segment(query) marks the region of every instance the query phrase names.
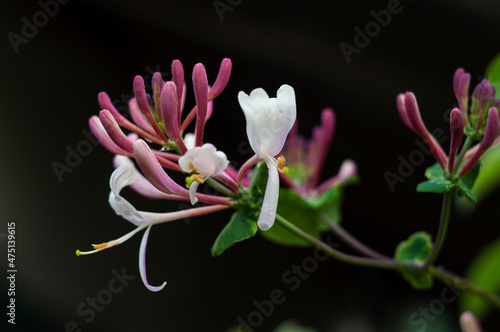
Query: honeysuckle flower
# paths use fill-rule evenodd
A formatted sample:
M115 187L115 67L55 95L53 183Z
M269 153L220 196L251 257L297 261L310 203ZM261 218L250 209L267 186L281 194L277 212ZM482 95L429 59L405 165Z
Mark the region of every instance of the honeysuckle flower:
M136 226L134 230L117 239L107 242L101 244L93 245L94 250L85 252L77 251L77 255L86 255L98 252L118 245L126 241L142 230L146 229L141 242L139 257L139 264L140 274L144 284L150 291L158 291L164 288L166 281L160 286L150 286L146 277L146 267L145 263L146 247L149 234L152 225L185 218L197 216L219 211L227 208L227 205L216 205L164 213L156 213L141 211L137 210L133 205L120 195L123 188L134 185L134 183L138 182L135 189L139 192L149 193L160 198L168 198L160 193L139 174L133 165L130 160L121 159L114 162L117 164L121 164L113 173L110 180L110 187L109 202L116 214L121 216Z
M295 94L293 88L288 85L282 85L277 92L277 98L270 98L264 90L260 88L255 89L248 95L241 90L238 95L238 99L245 116L247 124L246 129L249 142L257 157L265 161L268 168L268 180L260 214L258 221L258 225L261 230L267 230L273 226L275 219L279 193L278 161L274 158L281 150L285 142L286 138L294 123L296 118L296 113Z
M356 175L357 173L357 167L354 161L347 159L342 163L338 174L318 185L321 172L325 162L326 156L332 141L335 129L335 114L332 109L326 108L321 112L321 124L313 129L311 140L307 140L298 134L298 122L297 120L292 128L282 151L283 156L286 158L289 173L280 172L280 179L289 187L305 198L310 198L319 195L328 189Z
M415 96L410 91L397 96L397 107L401 118L407 127L422 137L430 148L434 156L445 173L462 177L470 171L488 148L500 142L498 112L496 105L500 105L500 99L495 99L496 88L483 79L475 88L471 98L471 104L469 108L468 90L470 81L470 74L466 73L460 67L455 73L453 81L453 87L460 109L454 108L450 115L450 126L451 136L449 157L447 156L438 142L425 126L421 117ZM464 134L468 135L468 139L480 141L478 145L458 154L458 150L461 144Z
M189 193L191 204L195 204L198 200L196 197L196 191L199 185L203 183L209 177L218 175L228 166L229 162L226 156L222 151L218 151L212 144L207 143L200 147L195 147L186 152L179 160L179 164L184 172L188 173L195 172L191 177L192 183L190 184Z

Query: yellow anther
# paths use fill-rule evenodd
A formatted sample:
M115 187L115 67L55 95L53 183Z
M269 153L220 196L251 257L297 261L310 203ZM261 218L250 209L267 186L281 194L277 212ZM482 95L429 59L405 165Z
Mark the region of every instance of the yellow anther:
M203 184L204 182L204 181L199 174L195 174L191 175L191 180L194 181L199 182L197 183Z
M284 174L288 174L289 172L289 168L285 166L286 167L283 167L282 171Z
M115 240L112 241L95 245L93 245L93 248L97 250L103 249L114 246L115 245L119 244L119 242Z
M189 166L189 168L195 172L199 172L198 171L190 161Z
M284 167L286 160L284 156L282 155L277 158L278 164L278 168L281 169Z

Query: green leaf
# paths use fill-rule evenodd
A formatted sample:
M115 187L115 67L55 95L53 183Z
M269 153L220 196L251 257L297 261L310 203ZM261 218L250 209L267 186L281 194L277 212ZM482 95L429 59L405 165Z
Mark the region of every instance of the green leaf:
M427 168L425 172L425 175L429 180L423 182L417 185L417 191L419 192L440 193L444 193L449 191L455 186L452 182L446 179L445 180L444 172L439 163L436 162L435 164Z
M213 256L217 256L220 255L227 249L235 243L253 237L256 233L258 229L256 222L252 220L244 210L239 210L234 213L231 218L230 222L226 225L217 238L211 250Z
M471 189L477 177L480 167L479 163L474 166L475 167L463 177L455 181L451 181L445 177L445 173L438 162L425 170L425 175L429 180L423 182L417 185L417 192L441 193L445 193L456 187L457 187L459 196L463 196L471 202L476 203L478 198L472 193Z
M311 207L310 204L295 192L289 189L280 189L278 208L277 213L307 233L315 237L319 237L324 228L324 224L318 211ZM283 227L279 223L275 223L273 227L269 230L260 232L261 235L268 240L281 245L305 247L310 246L310 244Z
M498 268L500 265L500 238L486 247L478 254L470 265L465 275L466 278L487 291L500 295L500 279L498 276ZM463 311L468 310L472 312L480 319L485 318L492 308L491 304L487 302L481 297L471 292L464 292L460 298L460 305Z
M436 162L436 163L429 167L425 170L425 175L428 179L439 180L443 180L445 179L443 170L438 162Z
M444 193L450 191L454 186L455 185L446 180L429 180L421 183L417 185L417 191L419 192L440 193Z
M220 255L227 249L235 243L240 242L254 236L258 230L257 221L262 205L262 201L267 182L268 173L266 163L260 162L254 169L250 181L249 188L243 191L241 199L236 205L237 211L232 215L231 219L218 236L211 250L213 256Z
M500 54L498 54L490 63L487 68L485 73L485 77L488 79L491 84L495 86L497 93L496 98L499 98L500 94Z
M396 249L394 259L401 262L407 262L424 263L426 259L432 251L432 243L430 235L424 232L417 232L404 241L399 244ZM400 271L408 282L416 289L427 289L431 287L433 283L432 275L426 271L418 271L407 269L401 269Z

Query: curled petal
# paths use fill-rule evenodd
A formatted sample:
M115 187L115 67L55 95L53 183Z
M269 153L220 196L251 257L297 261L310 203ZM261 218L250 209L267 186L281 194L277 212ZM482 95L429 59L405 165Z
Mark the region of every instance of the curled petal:
M268 168L268 181L266 186L266 190L264 196L261 210L257 224L260 229L264 231L270 229L273 225L275 221L279 195L279 175L276 161L268 156L266 156L264 160Z
M141 242L139 256L139 267L141 278L145 286L151 291L155 292L159 291L163 289L167 283L165 282L160 286L152 286L148 283L146 273L146 248L150 230L152 226L151 224L145 231Z
M192 182L189 188L189 193L190 201L192 205L196 204L198 201L198 199L196 197L196 192L198 187L200 183L196 181Z
M151 184L143 175L139 173L135 167L134 163L127 157L118 155L113 158L114 167L117 169L122 166L127 165L133 168L135 180L129 184L132 189L141 195L153 199L158 199L179 200L183 199L180 196L172 194L167 194L160 191Z

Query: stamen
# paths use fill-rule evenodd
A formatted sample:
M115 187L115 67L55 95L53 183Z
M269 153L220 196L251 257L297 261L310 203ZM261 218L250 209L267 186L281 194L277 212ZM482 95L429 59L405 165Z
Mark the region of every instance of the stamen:
M191 161L189 164L189 168L194 171L197 172L199 171L194 167L194 166Z
M204 182L204 181L199 174L192 174L194 175L190 175L192 176L190 177L192 181L195 181L201 184L205 183Z
M286 160L284 156L282 155L277 158L278 164L278 168L281 169L283 168L286 162Z
M116 245L120 243L118 242L120 241L114 240L112 241L111 241L95 245L93 245L93 248L97 250L108 248Z

